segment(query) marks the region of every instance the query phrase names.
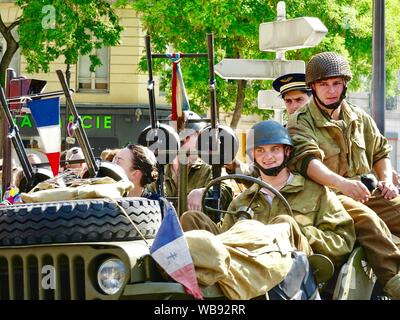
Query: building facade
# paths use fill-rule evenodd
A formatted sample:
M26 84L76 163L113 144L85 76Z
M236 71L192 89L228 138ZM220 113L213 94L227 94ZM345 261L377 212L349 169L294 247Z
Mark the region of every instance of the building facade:
M121 34L120 45L114 47L101 49L96 52L103 64L93 72L89 71L90 63L88 56L82 56L77 64L71 66L70 87L74 90L73 99L82 118L83 125L96 155L100 154L102 149L121 147L129 143L135 143L141 130L150 124L147 86L148 74L139 72L138 65L141 58L145 55L144 34L137 13L131 9L120 9L116 11L120 17L120 22L124 29ZM26 73L26 60L17 52L11 65L18 75L24 75L29 78L34 78L48 81L45 92L58 90L62 88L55 72L59 69L66 71L66 66L61 58L51 64L49 73L31 74ZM33 140L41 142L29 113L15 117L23 138L26 144ZM0 10L3 20L7 23L13 22L20 14L19 8L11 1L2 1L0 5ZM159 92L156 79L155 97L158 108L158 117L163 118L170 114L170 109L163 96ZM65 137L65 101L62 96L61 103L63 137ZM2 53L5 49L5 41L2 41Z

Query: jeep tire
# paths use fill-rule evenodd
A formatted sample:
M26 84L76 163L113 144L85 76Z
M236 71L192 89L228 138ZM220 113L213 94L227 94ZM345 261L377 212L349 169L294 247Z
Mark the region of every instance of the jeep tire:
M24 204L0 207L0 246L11 246L60 243L102 242L138 240L142 238L126 216L112 199L87 199L80 200ZM154 237L161 223L161 214L159 201L142 198L122 198L115 201L124 209L146 239L150 239Z

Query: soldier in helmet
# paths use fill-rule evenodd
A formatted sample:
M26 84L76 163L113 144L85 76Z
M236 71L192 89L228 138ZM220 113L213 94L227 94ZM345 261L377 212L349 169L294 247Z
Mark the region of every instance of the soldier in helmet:
M307 105L310 100L312 94L311 89L306 86L305 81L305 73L289 73L281 76L275 79L272 84L273 88L279 93L285 104L288 115L294 114L297 110L305 105ZM257 175L257 172L254 172L251 167L237 159L235 159L229 164L225 165L225 168L228 174L240 173L250 175Z
M392 170L389 154L391 148L387 140L379 131L374 121L369 115L346 100L347 85L352 76L348 62L341 56L333 52L325 52L315 55L308 63L306 69L306 84L312 89L313 99L306 108L303 108L289 118L288 129L294 144L294 154L293 163L302 175L334 190L354 221L358 240L365 250L368 260L387 294L394 299L400 299L400 251L392 239L392 234L400 237L400 198L392 179ZM368 188L361 180L363 176L373 171L377 177L377 186Z
M272 85L275 90L280 93L280 96L284 101L288 114L290 115L296 112L300 108L305 105L310 101L311 93L311 89L306 86L304 73L292 73L283 75L277 78L273 81Z
M212 167L204 162L198 155L197 144L197 140L200 132L207 124L202 121L200 116L192 111L184 111L185 127L179 134L181 141L181 150L186 152L184 157L176 157L171 164L167 164L164 169L164 191L166 197L178 197L178 185L179 181L178 176L179 164L183 162L188 165L188 181L187 190L188 194L187 199L188 210L201 210L201 201L204 188L212 178ZM221 184L222 206L226 208L232 199L232 190L227 184ZM154 183L150 189L155 192L156 187ZM186 120L199 120L195 122L189 122ZM173 201L173 205L177 206L177 201Z
M259 190L258 186L254 185L243 192L232 201L228 210L235 212L240 208L250 204L250 208L254 213L254 219L266 224L281 223L289 223L291 227L291 240L293 245L307 254L318 253L328 256L337 266L342 264L352 249L355 239L355 234L352 220L335 195L329 189L290 171L287 166L292 150L292 142L285 128L276 121L269 120L257 123L250 131L247 141L247 153L259 172L261 180L269 184L282 193L292 208L293 216L288 215L283 203L268 190L264 189ZM232 227L237 220L236 216L229 214L225 215L220 229L206 216L200 212L192 212L188 211L181 218L182 227L186 231L193 229L205 229L213 233L217 233L225 231Z

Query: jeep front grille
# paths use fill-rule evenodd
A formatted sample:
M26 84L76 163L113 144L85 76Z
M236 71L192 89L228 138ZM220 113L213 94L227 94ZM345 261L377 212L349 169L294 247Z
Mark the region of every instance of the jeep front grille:
M55 300L85 299L85 260L80 256L70 257L64 254L52 255L46 254L37 256L32 254L23 255L19 254L13 254L5 256L0 255L0 300L20 300L24 299L41 300Z

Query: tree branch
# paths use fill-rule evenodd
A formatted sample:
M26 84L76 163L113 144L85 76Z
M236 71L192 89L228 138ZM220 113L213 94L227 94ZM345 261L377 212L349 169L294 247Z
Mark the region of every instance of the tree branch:
M22 19L17 19L19 20L16 20L10 24L10 26L8 28L9 32L10 31L14 28L20 24L21 20Z
M0 33L4 36L7 32L7 28L2 19L1 14L0 17Z
M245 96L245 89L247 84L247 80L237 80L237 95L234 113L233 114L230 126L231 128L236 129L237 126L241 116L241 112L244 104Z

